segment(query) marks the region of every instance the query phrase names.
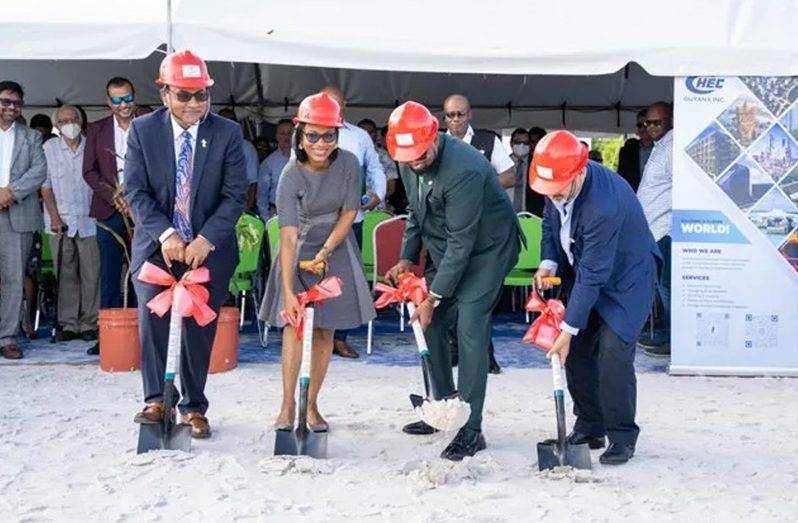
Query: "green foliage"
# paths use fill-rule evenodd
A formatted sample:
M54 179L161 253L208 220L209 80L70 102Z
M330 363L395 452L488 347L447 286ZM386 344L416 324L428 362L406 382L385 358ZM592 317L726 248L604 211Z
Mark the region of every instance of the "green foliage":
M603 159L603 164L613 170L617 172L619 152L624 142L623 136L615 138L592 138L592 145L593 149L600 151Z

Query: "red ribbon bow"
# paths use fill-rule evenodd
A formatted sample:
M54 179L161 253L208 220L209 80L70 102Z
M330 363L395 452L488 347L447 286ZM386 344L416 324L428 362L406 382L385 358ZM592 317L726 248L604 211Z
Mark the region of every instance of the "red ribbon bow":
M210 281L210 274L207 268L203 267L185 272L178 282L172 274L149 262L145 262L138 276L139 281L161 286L169 287L157 295L147 303L147 307L154 313L162 318L171 309L174 301L177 312L181 317L193 317L197 324L201 326L206 326L216 318L217 314L208 306L209 292L202 284Z
M374 291L382 293L375 302L375 307L379 309L383 308L393 303L408 302L413 302L417 307L426 299L429 292L427 286L426 279L422 277L421 278L412 273L403 273L398 276L399 283L396 288L383 283L377 283Z
M302 292L296 295L299 305L299 312L298 317L289 315L285 310L280 312L281 318L288 324L295 328L296 340L301 341L304 333L305 313L308 304L313 303L321 305L324 300L337 297L342 294L343 283L340 278L333 276L328 276L305 292Z
M532 312L541 312L540 316L532 323L523 338L523 341L534 344L538 347L547 351L551 349L561 332L560 324L562 323L565 313L565 307L562 301L558 299L543 300L533 287L532 293L525 306L526 310Z

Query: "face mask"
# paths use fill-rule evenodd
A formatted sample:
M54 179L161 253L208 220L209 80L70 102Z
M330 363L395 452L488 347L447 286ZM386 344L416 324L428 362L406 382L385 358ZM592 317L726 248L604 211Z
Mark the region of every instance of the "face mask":
M80 135L81 131L81 127L78 125L73 123L69 123L62 126L60 130L61 134L68 139L75 139Z
M513 152L517 157L521 157L525 156L529 153L530 149L529 145L520 143L511 145Z

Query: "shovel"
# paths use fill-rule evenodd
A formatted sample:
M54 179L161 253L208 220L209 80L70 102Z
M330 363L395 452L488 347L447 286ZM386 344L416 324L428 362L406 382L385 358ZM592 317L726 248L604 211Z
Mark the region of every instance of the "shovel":
M423 421L434 428L440 430L456 430L464 425L470 414L470 406L460 399L458 390L443 397L437 389L433 380L431 359L422 327L418 321L414 321L411 325L420 357L426 393L426 398L416 394L410 394L410 401L416 411L420 413ZM408 313L412 317L416 309L415 305L411 300L407 305ZM450 402L456 402L457 406L453 410L445 406Z
M177 300L173 300L170 319L168 344L164 380L163 396L164 414L161 422L155 423L140 424L140 429L137 453L141 454L152 450L179 450L190 453L191 441L191 426L187 424L176 424L171 416L175 378L179 373L183 320L177 310Z
M568 466L578 469L591 470L591 461L588 444L570 445L566 439L566 432L563 381L563 371L559 355L554 353L551 357L551 365L553 377L557 427L557 438L546 440L537 444L538 465L540 471L552 469L556 467Z
M310 430L307 421L307 407L310 378L310 365L313 337L314 315L314 306L312 302L307 305L304 312L305 316L302 344L302 355L299 384L300 389L298 418L297 427L290 429L276 430L274 455L304 455L319 459L327 459L328 432L317 432ZM297 275L305 291L310 290L302 276L302 267L297 266Z

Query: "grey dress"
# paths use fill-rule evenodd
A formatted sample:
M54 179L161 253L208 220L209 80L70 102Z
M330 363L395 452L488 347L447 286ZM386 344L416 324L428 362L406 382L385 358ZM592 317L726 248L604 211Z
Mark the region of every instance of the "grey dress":
M276 197L277 214L280 227L295 225L298 229L297 253L300 260L313 260L332 231L341 210L356 210L360 208L360 167L355 155L338 148L338 155L326 172L314 173L304 168L293 158L288 162L279 179ZM333 251L328 260L328 275L340 277L344 283L342 296L325 301L323 305L316 308L314 327L329 329L349 329L359 327L375 317L376 313L361 262L360 251L351 230L345 241ZM274 257L259 315L262 320L273 326L285 326L280 314L284 307L278 247ZM307 272L305 280L311 286L320 278ZM295 294L304 291L296 275L293 286Z

